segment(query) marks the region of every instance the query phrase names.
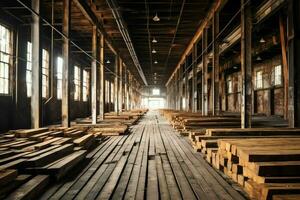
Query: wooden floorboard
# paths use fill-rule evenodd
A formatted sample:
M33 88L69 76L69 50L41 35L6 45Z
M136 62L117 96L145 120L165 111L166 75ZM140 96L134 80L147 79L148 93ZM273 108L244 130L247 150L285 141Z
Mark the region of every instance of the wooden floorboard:
M224 199L228 200L233 199L244 199L244 197L238 192L203 159L200 154L194 151L192 147L185 138L176 133L172 127L156 112L149 112L135 125L130 130L130 134L122 136L114 136L110 137L87 155L87 161L77 173L51 186L39 199L165 199L208 199L213 200Z

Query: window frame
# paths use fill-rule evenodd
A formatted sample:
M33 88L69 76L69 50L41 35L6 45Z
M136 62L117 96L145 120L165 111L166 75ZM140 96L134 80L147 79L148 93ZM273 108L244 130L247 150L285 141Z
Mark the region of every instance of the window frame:
M42 75L42 98L48 98L49 96L49 71L50 61L50 57L49 53L46 49L42 49L42 72L41 70ZM44 84L44 79L43 77L45 77L46 84L45 82ZM44 88L45 86L45 90L46 94L44 94ZM45 73L44 71L45 69Z
M74 83L74 101L80 101L81 99L81 92L82 94L81 89L81 67L80 67L76 65L74 67L74 81L73 79Z
M11 96L12 94L12 82L13 78L12 73L12 60L14 52L13 51L13 31L10 26L5 25L7 24L0 23L0 29L2 34L2 29L7 34L5 39L4 46L0 45L0 66L3 65L0 69L0 71L3 66L3 71L1 72L4 72L2 77L0 77L0 81L4 80L3 81L3 89L1 86L0 91L0 96ZM0 41L2 41L2 35L0 35ZM4 48L4 50L1 49Z
M273 71L272 69L273 74L272 76L274 77L272 85L276 87L281 86L282 86L283 82L282 71L282 65L280 64L273 66ZM277 81L280 80L280 81L278 84ZM280 69L279 71L277 70ZM277 74L278 73L280 74Z
M56 96L57 100L61 100L62 98L62 85L63 69L63 62L64 62L62 57L58 56L56 60ZM60 61L61 59L61 63L60 65Z
M32 95L32 43L31 41L27 41L27 45L26 60L26 86L27 90L26 92L27 98L30 98Z
M233 92L233 81L230 77L229 79L227 79L226 83L227 89L226 87L227 91L227 94L232 94Z
M89 83L90 75L88 70L82 70L83 77L82 80L82 100L83 102L87 102L89 98Z
M258 89L263 89L264 88L263 85L263 70L257 70L255 73L255 88ZM258 74L260 74L260 78L259 79ZM259 81L261 82L258 82Z

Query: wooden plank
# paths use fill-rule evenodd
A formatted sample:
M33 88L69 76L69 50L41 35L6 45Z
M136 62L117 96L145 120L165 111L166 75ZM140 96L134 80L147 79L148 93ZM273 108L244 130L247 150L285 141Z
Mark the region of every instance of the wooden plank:
M18 174L16 170L3 170L5 171L0 171L0 186L4 186L4 185L8 184L16 178Z
M45 175L38 175L36 176L26 183L24 184L12 193L6 198L9 200L34 199L41 194L39 193L42 192L45 188L47 185L49 180L49 176Z
M272 196L272 200L299 200L300 198L300 194L287 194L285 195L274 195Z
M24 163L27 167L39 167L45 165L54 161L72 152L73 150L73 144L67 144L57 148L50 151L37 156L29 159Z
M0 188L0 199L5 199L6 196L8 196L8 194L12 193L12 192L23 184L30 180L31 176L32 175L21 175L17 176L10 184L5 185Z
M29 137L33 135L48 131L48 128L36 128L38 129L33 129L17 130L13 131L10 133L14 133L16 137Z
M57 180L59 180L64 176L81 161L84 159L87 153L87 151L85 150L79 150L81 151L77 151L61 159L62 160L58 162L53 165L47 168L49 170L50 174L54 174Z

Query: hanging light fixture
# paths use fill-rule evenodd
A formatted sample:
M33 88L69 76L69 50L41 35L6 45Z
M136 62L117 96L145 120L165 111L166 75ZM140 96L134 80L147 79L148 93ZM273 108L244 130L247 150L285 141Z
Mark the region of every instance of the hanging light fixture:
M111 63L110 60L107 60L106 63L109 64Z
M261 43L265 43L266 42L264 38L262 37L259 42Z
M256 59L257 61L261 61L262 59L259 55Z
M152 43L157 43L157 40L154 38L153 37Z
M154 63L155 64L157 64L159 62L155 60Z
M160 19L157 14L156 12L156 15L153 17L153 21L158 22L160 21Z
M154 50L153 48L152 53L155 54L156 52L155 48Z

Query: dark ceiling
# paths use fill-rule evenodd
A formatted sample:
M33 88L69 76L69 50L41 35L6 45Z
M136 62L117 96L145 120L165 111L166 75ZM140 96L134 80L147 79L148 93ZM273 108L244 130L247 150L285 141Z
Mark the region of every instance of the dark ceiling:
M89 20L85 17L75 2L81 2L87 5L94 14L99 22L102 24L109 38L122 57L124 62L138 79L142 83L132 59L119 29L108 2L114 1L117 10L123 19L124 23L127 28L140 64L149 85L164 85L179 61L186 47L189 43L214 1L210 0L146 0L142 1L134 0L72 0L71 27L71 39L90 55L91 51L91 37L92 25ZM30 25L31 17L31 13L26 9L16 0L1 0L1 8L9 15L20 23ZM54 17L55 27L61 31L62 27L62 0L53 0L54 10ZM41 0L42 4L42 10L41 14L46 20L51 21L51 16L52 0ZM105 60L114 60L114 54L106 46ZM80 55L80 51L74 46L72 46L72 53L79 57L87 58L86 54ZM47 34L51 30L49 26L44 25L43 29ZM156 13L160 19L159 23L152 20ZM61 36L55 33L55 40L58 44ZM23 2L30 7L30 0L19 0ZM107 63L107 67L113 69L113 62L111 62L110 67ZM156 54L150 53L154 48L157 52ZM154 36L158 43L152 43ZM87 64L89 64L89 59L85 59ZM157 64L153 63L157 60Z
M180 58L189 42L192 38L201 22L205 17L213 1L209 0L147 0L143 1L125 0L116 0L115 2L118 10L127 26L132 42L149 85L164 85L172 72L178 63ZM106 3L102 0L94 0L99 15L101 12L105 28L107 28L113 40L118 41L122 40L118 31L112 31L114 28L117 29L117 25L107 10ZM152 18L157 14L160 19L160 22L155 22ZM151 43L154 37L158 42L156 43ZM150 53L154 48L157 53ZM154 64L156 60L158 64Z

